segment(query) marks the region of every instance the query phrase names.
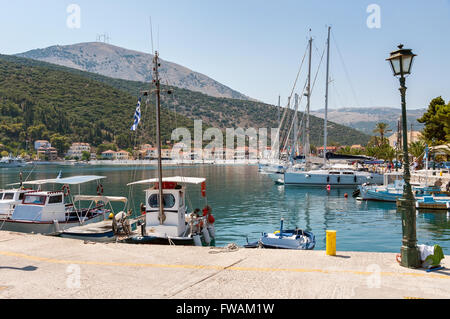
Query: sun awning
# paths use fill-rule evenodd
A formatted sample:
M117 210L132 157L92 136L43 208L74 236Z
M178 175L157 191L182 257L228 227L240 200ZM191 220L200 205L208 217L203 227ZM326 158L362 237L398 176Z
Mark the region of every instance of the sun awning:
M129 200L125 197L105 196L99 196L81 195L77 195L75 196L74 197L74 202L79 201L103 201L104 203L113 202L120 202L127 203L128 201Z
M164 182L174 182L179 183L196 184L200 184L206 181L206 179L205 178L187 177L182 177L178 176L176 177L166 177L161 180ZM128 184L126 185L128 186L142 184L147 184L156 183L160 180L157 178L153 178L155 179L151 179L139 181Z
M62 178L52 179L40 180L30 181L26 181L22 182L23 185L35 185L52 184L50 183L56 184L60 184L77 185L93 181L101 180L107 177L101 176L71 176L73 177ZM16 183L12 184L7 185L9 186L18 185L22 184L20 183Z
M30 181L25 181L21 183L20 182L16 183L9 184L6 186L13 186L22 184L25 185L40 185L52 183L55 183L56 179L48 179L44 180L40 180Z
M54 183L62 184L75 185L86 183L99 180L106 178L107 177L101 176L74 176L72 177L62 178L54 180Z

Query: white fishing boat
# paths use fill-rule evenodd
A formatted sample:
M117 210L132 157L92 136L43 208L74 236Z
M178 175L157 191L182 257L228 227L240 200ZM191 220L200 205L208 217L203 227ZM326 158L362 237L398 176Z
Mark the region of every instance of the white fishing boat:
M138 185L147 185L151 187L145 190L145 204L142 208L145 215L145 220L141 227L141 233L130 236L120 242L136 244L142 244L215 246L215 239L214 218L211 213L211 208L207 205L206 196L206 182L205 178L181 177L163 177L161 148L160 113L161 107L159 70L160 64L158 52L155 52L153 60L153 82L155 86L156 101L157 163L157 178L139 181L127 185L131 187ZM205 199L205 206L203 210L197 209L189 214L186 202L186 184L201 184L201 194ZM140 101L135 114L135 120L132 130L137 130L140 119ZM153 91L143 92L143 96L147 96Z
M187 191L186 184L198 185L202 184L202 195L206 196L205 192L206 188L206 179L202 178L188 177L168 177L162 179L163 199L163 210L161 215L159 201L159 179L157 178L130 183L129 186L138 185L149 185L153 186L145 190L145 222L141 228L141 234L128 238L123 242L139 244L186 245L207 246L214 245L215 239L214 217L211 213L211 209L206 205L202 211L198 210L189 212L185 198Z
M98 184L98 191L102 192L103 186L97 182L106 177L98 176L76 176L72 177L22 182L26 185L37 185L40 187L45 184L57 184L64 185L61 190L53 191L46 191L40 190L24 192L22 202L16 205L11 215L0 219L0 230L29 233L49 234L53 234L72 227L101 221L105 219L105 214L108 215L110 211L101 204L95 207L87 208L77 207L73 201L71 201L70 185L77 186L80 190L80 185L86 183L96 181Z

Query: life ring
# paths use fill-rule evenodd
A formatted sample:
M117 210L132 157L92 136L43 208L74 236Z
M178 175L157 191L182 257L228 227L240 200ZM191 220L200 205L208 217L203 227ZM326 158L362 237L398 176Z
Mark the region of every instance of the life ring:
M63 186L62 189L64 196L66 197L70 195L70 189L68 185L67 184Z
M99 196L103 194L104 190L102 184L99 184L97 187L97 193Z
M396 256L396 260L400 265L401 261L401 254L397 254Z

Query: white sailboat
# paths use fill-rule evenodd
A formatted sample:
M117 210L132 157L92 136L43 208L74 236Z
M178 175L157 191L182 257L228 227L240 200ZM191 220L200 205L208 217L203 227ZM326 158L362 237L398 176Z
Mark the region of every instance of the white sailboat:
M292 167L287 169L281 178L280 176L273 176L278 179L275 181L287 185L292 185L310 187L321 187L329 185L332 187L350 187L360 185L369 182L373 184L381 184L383 181L383 176L380 174L361 171L357 171L349 167L342 168L337 166L332 167L328 165L326 156L327 142L327 123L328 95L329 75L330 41L330 35L331 27L328 27L327 52L326 94L325 99L324 141L324 152L323 167L318 169L313 169L312 164L310 150L310 138L309 115L311 91L311 65L312 37L309 41L309 66L307 90L306 97L307 95L306 123L304 152L305 156L305 166L302 170Z

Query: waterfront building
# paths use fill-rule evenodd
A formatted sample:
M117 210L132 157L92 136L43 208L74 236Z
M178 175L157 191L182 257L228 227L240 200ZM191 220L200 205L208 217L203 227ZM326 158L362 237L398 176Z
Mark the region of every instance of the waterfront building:
M67 155L68 156L74 158L82 158L83 152L87 152L91 153L91 148L90 144L86 143L73 143L70 149L68 150Z
M43 159L47 161L54 161L58 159L58 153L55 147L40 147L37 151L37 158L39 159Z

